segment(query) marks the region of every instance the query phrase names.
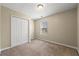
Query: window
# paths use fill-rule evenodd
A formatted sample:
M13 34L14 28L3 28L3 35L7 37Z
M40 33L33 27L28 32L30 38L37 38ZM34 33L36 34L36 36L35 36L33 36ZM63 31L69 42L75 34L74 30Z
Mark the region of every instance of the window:
M48 32L47 28L48 30L48 24L47 20L41 20L40 23L40 33L47 33Z

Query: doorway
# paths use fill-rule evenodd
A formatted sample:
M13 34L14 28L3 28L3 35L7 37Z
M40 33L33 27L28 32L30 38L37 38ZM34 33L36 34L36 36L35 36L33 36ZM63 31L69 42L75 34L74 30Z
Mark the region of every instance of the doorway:
M28 28L28 20L25 20L25 19L13 16L11 18L11 47L16 47L14 46L20 45L24 43L29 41L28 38L29 40L28 35L29 37Z

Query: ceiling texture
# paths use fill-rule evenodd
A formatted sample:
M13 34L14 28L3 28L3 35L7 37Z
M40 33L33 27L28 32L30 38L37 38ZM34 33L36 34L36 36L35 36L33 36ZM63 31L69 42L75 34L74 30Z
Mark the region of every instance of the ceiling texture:
M44 5L43 8L39 9L41 8L37 8L38 3L6 3L2 4L2 5L14 10L17 11L21 12L29 16L32 16L30 17L34 20L37 20L41 18L41 16L44 17L55 14L61 12L72 9L72 8L76 8L77 6L77 4L75 3L40 3Z

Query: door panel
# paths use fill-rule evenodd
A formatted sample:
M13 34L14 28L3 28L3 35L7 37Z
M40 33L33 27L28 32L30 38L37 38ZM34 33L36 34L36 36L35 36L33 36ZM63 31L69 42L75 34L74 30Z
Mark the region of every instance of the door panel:
M12 17L11 20L11 45L12 47L25 43L23 42L28 42L28 21L21 18L16 17Z

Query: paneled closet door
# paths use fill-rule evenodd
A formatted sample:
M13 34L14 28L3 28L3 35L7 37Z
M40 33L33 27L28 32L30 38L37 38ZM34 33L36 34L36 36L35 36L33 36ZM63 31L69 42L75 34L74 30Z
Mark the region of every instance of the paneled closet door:
M22 37L22 41L26 42L30 41L28 39L28 21L26 20L21 20L22 24L22 29L21 27L22 33L21 32Z
M28 42L28 21L24 19L16 17L12 16L14 17L11 17L11 45L12 47L23 44L23 43Z

